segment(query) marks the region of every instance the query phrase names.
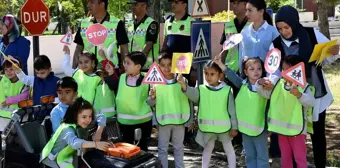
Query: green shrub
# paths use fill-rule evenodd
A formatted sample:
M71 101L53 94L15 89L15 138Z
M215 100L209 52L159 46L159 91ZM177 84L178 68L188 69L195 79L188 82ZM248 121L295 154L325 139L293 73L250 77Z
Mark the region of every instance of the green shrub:
M230 14L230 18L229 19L232 20L236 17L232 11L225 11L224 9L224 11L217 13L212 17L204 17L203 20L211 20L211 22L224 22L228 21L228 12Z

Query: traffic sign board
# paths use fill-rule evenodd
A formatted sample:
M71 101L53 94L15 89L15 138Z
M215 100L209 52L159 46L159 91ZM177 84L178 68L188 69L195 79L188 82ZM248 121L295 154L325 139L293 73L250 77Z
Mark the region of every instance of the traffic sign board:
M166 80L159 67L158 68L158 64L155 62L150 66L149 70L145 76L142 82L144 84L166 84Z
M73 40L72 33L72 31L68 31L60 41L62 43L63 43L67 45L71 45Z
M33 36L38 36L42 34L46 29L50 22L50 16L49 9L42 0L27 0L21 9L21 21L26 30Z
M192 11L191 16L195 18L196 17L203 17L210 16L210 13L207 2L206 0L195 0L194 2L194 6Z
M289 80L294 83L298 85L303 88L305 88L307 84L306 82L305 67L303 62L300 62L300 63L286 70L281 73L281 76L288 80Z
M193 62L196 63L203 62L211 59L211 22L209 21L194 21L193 23L192 21L191 32L192 32L191 37L191 47L193 55Z
M92 24L86 31L86 36L89 42L95 46L96 46L100 45L104 43L108 35L108 31L106 27L104 25L100 24Z
M279 49L273 48L275 49L270 50L267 54L265 61L265 68L267 72L267 73L272 74L279 68L281 61L281 51Z

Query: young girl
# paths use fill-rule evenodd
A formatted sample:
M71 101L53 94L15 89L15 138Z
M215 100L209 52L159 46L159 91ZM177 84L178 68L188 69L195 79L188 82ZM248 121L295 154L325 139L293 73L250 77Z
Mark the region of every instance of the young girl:
M232 138L238 134L237 122L235 112L234 98L230 87L219 81L223 75L221 68L217 64L212 61L209 61L204 68L205 79L208 85L200 85L199 88L192 88L187 86L181 74L178 77L178 81L181 85L182 90L188 97L188 98L194 102L199 103L198 118L198 122L199 130L196 139L197 143L204 147L202 159L202 168L208 168L215 142L217 140L221 141L225 152L226 152L228 160L229 168L236 168L236 156L231 142Z
M104 151L106 151L111 144L109 142L93 141L87 141L83 139L78 138L77 131L76 132L77 127L85 128L92 122L94 115L94 110L91 104L87 101L82 98L77 98L71 106L67 110L63 122L59 127L55 133L43 149L40 162L48 166L53 168L62 167L73 167L78 165L72 165L73 159L77 152L75 151L82 149L91 148L95 148Z
M298 168L307 168L306 147L305 143L307 130L307 112L314 106L315 100L312 86L308 84L304 89L299 86L297 86L289 80L274 78L272 82L267 79L260 79L256 84L256 89L260 95L270 100L270 105L268 113L268 130L279 134L279 145L281 152L281 159L282 157L281 166L283 168L292 168L294 159ZM284 57L282 65L282 71L286 70L302 61L300 56L293 55ZM273 82L274 88L268 88L268 84Z
M216 55L215 61L225 73L225 75L233 84L236 88L240 90L235 100L237 121L238 121L238 130L242 133L243 145L245 149L246 153L246 163L247 167L258 168L269 167L269 162L267 142L267 133L265 130L265 112L267 100L256 93L255 82L265 75L263 63L260 58L253 58L245 59L243 63L243 72L247 78L244 80L241 78L233 71L225 66L221 61L220 57Z
M65 54L62 64L62 68L64 71L65 75L70 76L71 76L77 81L78 85L78 97L82 97L86 100L93 104L97 87L101 81L101 78L95 73L98 64L98 60L94 54L86 53L82 53L79 57L79 62L78 67L80 68L74 69L73 70L70 64L70 50L68 46L64 46L63 50Z
M5 74L4 76L0 76L0 89L1 87L0 94L0 116L2 117L11 118L12 114L14 110L19 108L17 104L21 101L27 99L29 95L29 87L25 86L25 84L19 81L19 80L15 73L15 69L13 67L14 65L7 60L5 60L2 65L2 69L4 70ZM9 56L8 58L19 67L21 67L21 64L19 58Z

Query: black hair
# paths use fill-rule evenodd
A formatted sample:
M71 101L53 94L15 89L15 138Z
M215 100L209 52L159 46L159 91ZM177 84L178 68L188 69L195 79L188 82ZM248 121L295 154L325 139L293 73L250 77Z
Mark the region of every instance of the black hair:
M251 64L260 63L261 64L262 72L261 77L265 77L266 76L266 72L264 66L264 62L259 58L261 57L255 57L251 58L245 58L242 63L242 69L241 76L242 78L246 78L245 71L248 67L250 63Z
M81 97L77 98L76 98L72 105L69 106L66 111L63 121L63 123L70 124L77 124L77 122L78 114L82 112L83 110L87 110L88 109L92 110L92 120L94 117L94 109L93 107L88 101Z
M263 17L264 20L268 22L267 23L270 25L273 25L273 21L272 18L266 10L267 6L265 0L249 0L248 3L249 3L256 8L258 9L256 10L262 10L262 9L264 10Z
M282 68L282 64L285 63L291 66L293 66L301 62L304 62L302 57L297 55L289 55L284 57L283 56L283 60L281 66Z
M46 55L40 55L34 59L34 69L37 70L46 70L51 68L51 63L49 59Z
M222 70L214 61L210 60L205 64L204 69L209 68L213 68L214 69L219 73L223 73Z
M105 5L105 10L109 9L108 8L108 0L98 0L99 5L100 3L104 3Z
M173 56L172 52L168 52L164 51L165 52L162 52L158 58L158 62L160 63L160 61L164 59L168 59L172 60Z
M143 68L145 64L147 59L146 60L146 55L143 53L138 51L134 51L130 53L125 56L127 57L136 65L140 65L141 67L142 68Z
M99 63L99 62L96 55L94 53L86 52L86 51L82 53L81 52L80 56L84 56L90 58L90 60L94 61L95 65L93 69L94 73L95 72L97 71L97 67Z
M12 63L7 60L4 60L3 64L2 65L2 69L4 70L6 68L12 67L13 66ZM18 66L21 68L22 68L22 64L20 58L16 56L11 56L14 58L17 60L18 60L19 63L16 63L15 61L11 61L13 62Z
M75 92L79 91L78 90L78 87L77 82L73 79L75 78L69 77L65 77L61 78L60 80L58 80L57 84L57 88L69 88L73 90Z

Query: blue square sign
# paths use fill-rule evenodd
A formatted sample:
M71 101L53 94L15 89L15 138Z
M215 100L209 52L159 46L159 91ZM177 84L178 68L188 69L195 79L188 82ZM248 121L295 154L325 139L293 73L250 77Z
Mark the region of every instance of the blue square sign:
M211 22L209 21L193 21L191 27L191 48L193 55L193 63L197 63L204 62L211 59Z

